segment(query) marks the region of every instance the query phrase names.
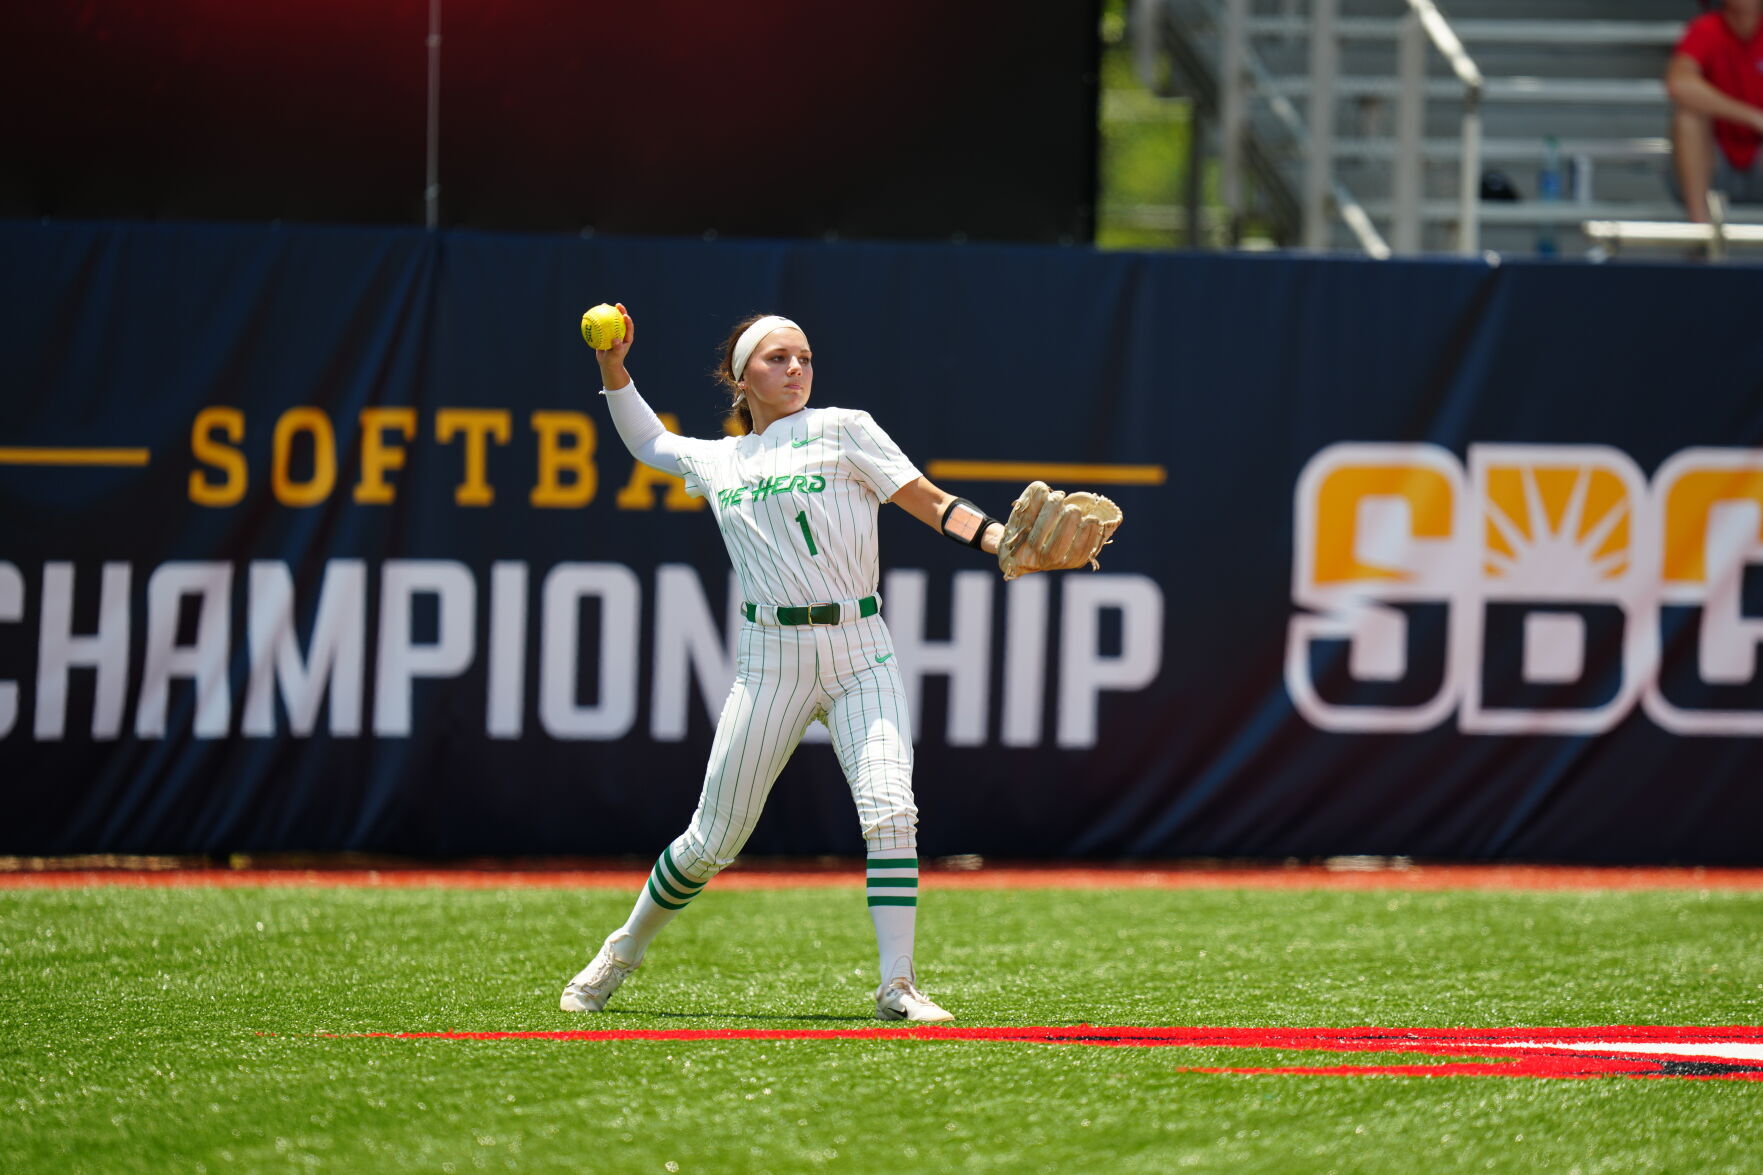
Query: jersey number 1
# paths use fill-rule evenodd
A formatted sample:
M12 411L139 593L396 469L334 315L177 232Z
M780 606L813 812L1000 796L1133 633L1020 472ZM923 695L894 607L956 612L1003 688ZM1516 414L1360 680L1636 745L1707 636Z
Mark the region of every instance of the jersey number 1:
M818 551L809 526L806 511L797 513L796 520L800 525L810 556L818 556Z

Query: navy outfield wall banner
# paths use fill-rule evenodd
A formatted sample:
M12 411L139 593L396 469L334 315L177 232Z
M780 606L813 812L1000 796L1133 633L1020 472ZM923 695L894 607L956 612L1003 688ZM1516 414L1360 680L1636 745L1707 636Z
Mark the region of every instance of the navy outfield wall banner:
M1402 854L1439 858L1758 862L1763 798L1763 343L1741 313L1755 271L1106 254L1045 248L729 243L348 229L9 223L0 225L0 357L7 407L0 448L0 853L355 849L425 855L649 853L684 826L728 679L737 605L714 523L677 482L634 466L608 425L574 320L588 304L622 298L642 325L631 365L647 397L682 432L716 435L721 405L707 374L726 326L755 309L803 320L817 349L817 402L868 409L933 479L1001 513L1027 475L1110 492L1128 517L1101 570L1002 583L987 562L884 509L882 596L914 702L924 855L1107 856ZM786 772L748 851L781 854L858 852L856 821L829 748L807 745Z

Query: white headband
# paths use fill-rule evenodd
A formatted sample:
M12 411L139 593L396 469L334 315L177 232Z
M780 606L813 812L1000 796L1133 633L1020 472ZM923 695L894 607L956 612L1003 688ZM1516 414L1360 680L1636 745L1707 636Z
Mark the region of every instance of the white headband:
M736 342L731 359L731 375L736 381L740 380L753 351L761 340L770 333L781 328L801 329L796 322L783 317L773 315L760 318L745 330Z

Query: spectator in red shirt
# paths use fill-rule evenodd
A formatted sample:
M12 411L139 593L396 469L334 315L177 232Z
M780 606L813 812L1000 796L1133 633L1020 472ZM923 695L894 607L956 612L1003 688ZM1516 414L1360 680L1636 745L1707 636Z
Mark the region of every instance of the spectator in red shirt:
M1763 167L1759 167L1759 144L1763 142L1763 35L1758 34L1763 0L1723 0L1720 9L1691 20L1668 63L1664 82L1674 106L1673 125L1674 164L1678 191L1690 221L1708 222L1708 190L1720 190L1730 202L1763 203Z

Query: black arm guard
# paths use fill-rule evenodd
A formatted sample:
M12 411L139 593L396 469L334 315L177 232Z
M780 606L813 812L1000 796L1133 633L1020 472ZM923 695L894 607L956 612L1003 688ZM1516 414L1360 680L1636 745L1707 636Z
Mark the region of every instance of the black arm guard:
M979 550L989 526L999 520L992 518L973 502L964 498L955 498L944 510L940 523L942 533L953 541Z

